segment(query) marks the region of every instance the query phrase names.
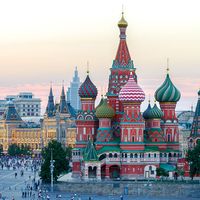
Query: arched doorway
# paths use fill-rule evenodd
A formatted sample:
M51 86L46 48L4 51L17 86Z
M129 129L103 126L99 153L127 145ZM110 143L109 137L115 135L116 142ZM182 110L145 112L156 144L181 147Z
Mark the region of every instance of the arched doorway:
M105 179L106 173L106 165L102 165L101 168L101 179Z
M98 167L94 166L95 167L89 166L88 171L88 178L96 178L97 174L97 168Z
M152 165L147 165L146 167L145 165L144 172L144 177L147 178L155 178L156 176L156 166Z
M120 178L120 167L117 165L112 165L114 166L110 166L109 171L110 180L111 179L115 179Z

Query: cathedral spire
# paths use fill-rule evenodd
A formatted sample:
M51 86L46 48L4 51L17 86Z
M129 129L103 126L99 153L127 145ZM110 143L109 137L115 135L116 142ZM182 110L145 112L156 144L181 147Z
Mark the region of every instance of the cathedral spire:
M48 99L48 103L46 109L46 113L48 117L50 117L54 116L55 107L54 102L54 98L52 88L52 84L51 82L49 95Z
M133 63L130 56L128 48L126 41L126 29L128 25L128 24L124 17L124 12L122 12L122 15L120 21L118 22L118 26L120 30L120 41L117 52L115 59L113 63L113 68L134 69Z
M68 109L66 101L65 93L64 86L64 82L62 85L62 90L60 98L59 112L62 113L68 113Z
M199 121L200 117L200 90L199 88L198 95L198 99L195 111L195 115L194 116L192 125L191 136L199 136L200 138L200 119Z

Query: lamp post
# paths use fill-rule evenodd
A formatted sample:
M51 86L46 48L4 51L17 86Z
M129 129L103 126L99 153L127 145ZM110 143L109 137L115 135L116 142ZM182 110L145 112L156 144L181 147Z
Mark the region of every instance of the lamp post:
M51 179L51 192L53 192L53 178L54 164L55 160L53 160L53 156L52 149L51 147L51 156L50 165Z

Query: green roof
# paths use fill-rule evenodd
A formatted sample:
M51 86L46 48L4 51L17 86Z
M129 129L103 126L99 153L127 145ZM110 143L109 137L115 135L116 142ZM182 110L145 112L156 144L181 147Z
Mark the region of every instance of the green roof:
M118 146L104 146L96 152L98 152L98 154L101 154L105 152L117 152L121 151L120 147Z
M92 144L91 140L89 140L87 145L84 151L84 160L87 161L98 161L97 151L96 150L93 143Z
M164 170L169 172L170 171L175 171L176 169L177 168L173 165L168 164L164 163L166 164L160 164L160 168L163 168Z
M169 74L167 74L166 78L163 84L156 90L155 95L155 99L159 102L175 102L179 101L181 95L179 91L174 85L171 80L169 76Z

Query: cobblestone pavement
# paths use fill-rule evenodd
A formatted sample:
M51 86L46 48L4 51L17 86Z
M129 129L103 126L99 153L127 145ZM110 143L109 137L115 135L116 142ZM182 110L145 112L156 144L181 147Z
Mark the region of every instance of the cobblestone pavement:
M21 200L25 199L30 200L38 200L38 192L32 192L35 193L35 198L33 197L22 198L22 192L28 183L30 186L34 177L34 173L30 170L24 172L24 176L20 177L20 170L15 170L17 171L4 169L5 170L0 170L0 192L3 198L0 199L12 200L14 196L14 200ZM70 200L71 200L74 195L74 194L61 193L53 192L53 193L43 190L42 193L43 197L39 200L46 199L48 195L51 200L61 199ZM109 196L85 195L78 196L78 194L76 195L79 197L74 200L88 200L90 196L92 200L119 200L122 198L119 196ZM124 195L123 200L198 200L194 198L176 198L178 199L172 198L163 198L145 197L141 197L125 196ZM19 175L15 178L15 171ZM62 195L59 199L57 195ZM36 181L38 177L36 173Z
M24 171L24 175L22 176L20 176L20 170L14 170L11 168L10 170L4 169L5 170L0 170L0 191L2 198L2 199L6 199L10 200L14 197L15 200L22 199L22 190L24 190L27 184L31 185L32 184L32 180L34 177L34 173L30 170ZM15 179L15 174L17 171L17 175ZM37 180L38 176L36 173L36 178Z

